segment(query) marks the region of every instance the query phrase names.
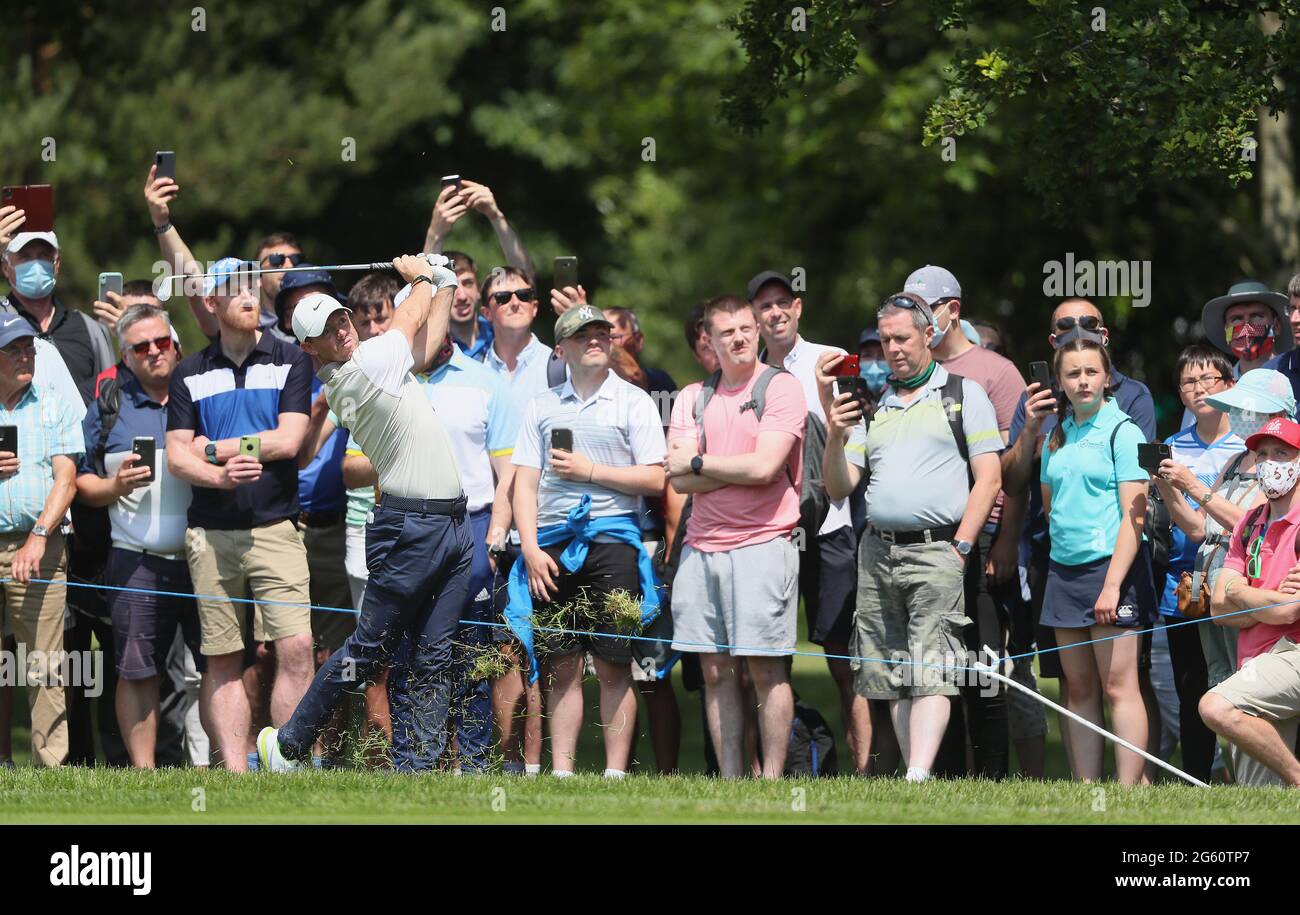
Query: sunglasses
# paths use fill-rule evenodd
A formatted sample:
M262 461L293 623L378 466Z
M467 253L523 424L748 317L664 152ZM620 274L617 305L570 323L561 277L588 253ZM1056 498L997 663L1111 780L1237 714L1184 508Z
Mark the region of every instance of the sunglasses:
M878 310L882 310L887 307L892 306L911 309L916 309L920 310L924 313L931 312L930 305L924 305L919 301L903 295L898 295L885 300Z
M490 297L499 305L504 305L510 302L512 298L517 296L521 302L533 302L536 298L535 290L528 288L518 290L493 292Z
M1251 579L1258 579L1262 577L1262 571L1261 550L1264 540L1264 536L1260 535L1253 539L1248 549L1248 561L1246 567L1247 576Z
M168 335L130 345L129 347L134 354L141 357L146 356L150 351L151 346L157 346L160 353L165 353L171 350L174 340Z
M283 267L287 259L291 266L298 267L301 263L304 256L300 253L291 254L275 253L266 255L262 262L272 268L278 268Z
M1097 332L1101 327L1101 320L1095 316L1087 315L1078 318L1067 316L1059 318L1056 322L1056 328L1059 333L1063 333L1073 329L1077 326L1087 331Z

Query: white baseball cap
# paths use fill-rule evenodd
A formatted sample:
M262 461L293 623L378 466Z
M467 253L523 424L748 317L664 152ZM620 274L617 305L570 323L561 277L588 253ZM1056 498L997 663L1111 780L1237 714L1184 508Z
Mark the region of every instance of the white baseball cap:
M45 241L57 251L59 250L59 242L54 232L19 232L11 239L6 249L7 253L17 253L28 244L34 241Z
M324 293L310 293L302 298L294 309L292 319L292 329L300 343L324 333L327 321L334 312L340 310L351 313L349 309L332 296Z
M932 265L926 265L910 274L904 284L904 291L920 295L930 307L942 299L951 298L961 298L961 288L954 275L944 268Z

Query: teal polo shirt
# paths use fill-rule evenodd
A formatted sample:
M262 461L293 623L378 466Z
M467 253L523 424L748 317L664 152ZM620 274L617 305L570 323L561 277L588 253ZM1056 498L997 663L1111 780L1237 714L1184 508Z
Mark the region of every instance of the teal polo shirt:
M1123 482L1148 482L1149 476L1137 463L1137 445L1145 441L1143 434L1113 400L1108 400L1090 420L1079 425L1072 415L1063 424L1065 443L1055 451L1043 444L1040 481L1050 489L1051 505L1050 518L1051 560L1062 565L1075 566L1098 561L1112 555L1122 519L1118 483ZM1122 422L1122 426L1116 434L1112 458L1111 435Z

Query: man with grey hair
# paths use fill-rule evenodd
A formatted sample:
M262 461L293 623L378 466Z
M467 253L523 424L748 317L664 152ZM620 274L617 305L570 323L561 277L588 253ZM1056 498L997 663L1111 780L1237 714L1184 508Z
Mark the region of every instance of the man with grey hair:
M861 546L854 646L861 657L893 659L894 664L857 663L856 692L867 699L887 699L910 782L928 779L950 716L949 698L959 693L954 664L969 666L963 642L965 569L1002 483L998 454L1002 446L995 410L980 384L949 373L935 361L930 345L935 332L932 313L923 297L905 292L889 297L878 312L878 332L891 373L868 430L853 394L836 395L831 371L845 357L828 351L819 358L816 370L820 398L828 421L828 438L823 460L825 486L831 499L847 497L865 475L868 480L866 498L869 527Z
M174 596L194 591L184 551L186 512L192 497L190 484L169 474L166 461L158 454L158 445L165 442L169 386L180 356L167 312L146 302L128 306L116 324L123 359L116 376L116 412L111 411L111 398L96 397L82 422L86 449L78 465L77 496L87 506L107 509L112 528L112 544L105 573L109 594L117 677L116 715L133 767L155 767L160 714L160 682L178 625L200 665L198 608L193 598Z

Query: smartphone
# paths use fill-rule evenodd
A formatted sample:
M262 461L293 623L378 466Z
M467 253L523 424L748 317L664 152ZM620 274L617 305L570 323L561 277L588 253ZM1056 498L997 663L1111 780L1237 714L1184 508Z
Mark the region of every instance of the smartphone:
M554 450L573 451L573 433L571 429L565 428L553 428L551 434L551 448Z
M1036 361L1029 364L1031 381L1039 384L1041 389L1051 389L1053 385L1050 370L1047 362L1043 361Z
M578 283L578 258L573 256L563 256L554 258L554 288L562 289L568 286L576 287Z
M441 186L444 188L449 185L455 185L459 192L462 188L462 183L461 176L457 174L447 175L441 177Z
M120 296L123 290L123 278L121 273L101 273L99 276L99 284L98 301L105 302L109 302L106 293L112 292Z
M0 451L12 453L16 456L18 453L18 430L16 425L4 425L0 427Z
M12 205L25 212L25 220L19 231L28 232L46 232L53 231L53 187L47 184L5 187L0 192L0 206Z
M840 378L860 377L860 356L857 354L850 354L844 356L838 364L831 370L830 374L835 377Z
M156 476L156 441L153 436L147 437L134 437L131 450L140 457L135 467L149 467L151 479Z
M256 461L260 462L260 436L240 436L239 454L253 457Z
M174 151L157 151L155 154L155 161L156 169L155 178L169 178L174 180L176 177L176 159Z
M1172 457L1172 450L1170 445L1161 443L1138 443L1138 461L1140 468L1151 473L1158 472L1161 461Z
M837 376L835 380L835 387L837 396L845 394L853 394L857 400L859 408L865 415L869 401L869 394L865 380L858 375L852 376Z

